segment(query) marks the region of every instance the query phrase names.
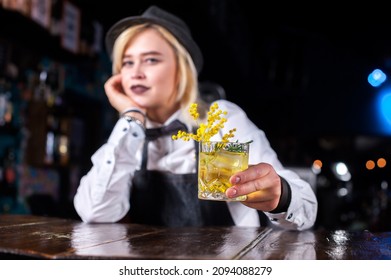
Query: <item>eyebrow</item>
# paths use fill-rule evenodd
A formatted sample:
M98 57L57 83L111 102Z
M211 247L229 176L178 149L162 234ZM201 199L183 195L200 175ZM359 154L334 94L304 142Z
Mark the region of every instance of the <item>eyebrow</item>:
M160 52L156 51L151 51L143 53L142 52L141 56L156 55L162 56L164 55ZM128 57L132 57L134 55L129 55L125 53L124 56L124 58Z

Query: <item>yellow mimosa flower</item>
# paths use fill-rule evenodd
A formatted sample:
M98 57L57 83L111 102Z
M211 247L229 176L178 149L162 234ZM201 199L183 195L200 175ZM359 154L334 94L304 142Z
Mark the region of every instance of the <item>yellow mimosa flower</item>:
M173 135L171 139L176 140L181 139L185 141L192 139L199 142L202 141L208 141L222 129L227 121L228 120L222 116L226 116L228 112L220 110L216 102L210 106L210 110L207 114L207 123L200 123L198 128L195 134L182 131L178 131L177 135ZM199 118L198 107L198 103L192 103L189 109L189 112L192 118L197 122ZM234 132L236 131L236 127L224 135L222 139L223 142L229 142L230 138L234 137Z

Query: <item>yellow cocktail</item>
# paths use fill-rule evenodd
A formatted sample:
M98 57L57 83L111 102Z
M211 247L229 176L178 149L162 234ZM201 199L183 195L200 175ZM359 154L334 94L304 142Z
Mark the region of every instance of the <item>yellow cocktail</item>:
M242 196L231 199L226 197L225 193L228 188L232 186L229 181L229 178L235 173L248 168L249 150L249 143L227 142L229 143L217 142L199 142L199 159L198 182L198 199L230 201L242 201L246 199L246 196Z

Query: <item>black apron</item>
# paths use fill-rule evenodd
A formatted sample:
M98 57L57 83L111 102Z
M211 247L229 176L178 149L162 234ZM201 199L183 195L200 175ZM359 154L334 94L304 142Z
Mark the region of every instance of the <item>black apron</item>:
M130 197L130 209L128 214L131 222L136 223L162 226L173 227L198 226L232 226L234 223L228 209L227 203L223 201L211 201L198 199L198 184L197 173L185 174L176 174L169 172L154 170L147 170L148 150L148 143L153 140L146 139L143 151L141 169L135 171L134 177L132 181L132 191ZM196 153L198 158L198 143L194 141Z

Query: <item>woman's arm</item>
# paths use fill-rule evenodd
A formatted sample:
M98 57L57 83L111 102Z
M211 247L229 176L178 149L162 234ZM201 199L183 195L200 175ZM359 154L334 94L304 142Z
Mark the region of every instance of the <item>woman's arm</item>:
M230 129L236 128L235 137L234 141L246 142L251 140L249 160L250 167L246 170L238 173L230 178L233 186L227 190L227 194L230 198L242 195L247 195L247 200L242 203L246 206L256 210L265 212L272 223L283 228L301 230L309 228L313 226L316 219L318 202L314 192L309 183L303 180L294 172L284 167L278 159L277 155L271 146L263 131L258 128L248 118L243 110L236 105L228 101L219 101L219 107L224 111L228 111L227 122L222 133L223 134ZM235 207L241 212L240 207ZM239 217L244 215L234 214Z
M136 157L145 137L144 129L140 125L135 122L128 122L124 117L118 120L113 130L107 143L102 146L92 157L92 168L81 180L74 199L74 205L78 214L84 222L116 222L125 216L129 209L130 182L139 161Z

